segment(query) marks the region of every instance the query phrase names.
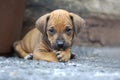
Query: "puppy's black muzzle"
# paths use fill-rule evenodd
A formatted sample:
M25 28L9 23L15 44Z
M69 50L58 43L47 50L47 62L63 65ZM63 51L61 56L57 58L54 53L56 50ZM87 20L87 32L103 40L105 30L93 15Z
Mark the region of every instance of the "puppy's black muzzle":
M64 41L62 40L57 40L56 42L59 49L64 47Z
M59 51L63 50L63 51L67 49L67 48L71 46L62 39L58 39L58 41L57 39L55 43L51 45L54 50L58 50Z

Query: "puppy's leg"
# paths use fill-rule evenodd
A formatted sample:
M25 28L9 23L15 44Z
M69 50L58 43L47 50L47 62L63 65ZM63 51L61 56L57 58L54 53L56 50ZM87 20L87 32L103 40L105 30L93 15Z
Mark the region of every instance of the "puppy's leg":
M29 53L28 55L23 58L25 59L33 60L31 59L33 59L33 53Z
M19 56L23 58L27 56L28 55L22 48L20 44L20 41L14 43L14 47L15 51L19 54Z
M33 55L33 59L36 60L44 60L50 62L58 62L58 60L56 54L52 52L46 52L36 51L38 52L34 52Z
M60 51L56 52L57 57L60 62L66 62L66 61L70 60L71 56L71 50L69 49L64 50L66 51Z

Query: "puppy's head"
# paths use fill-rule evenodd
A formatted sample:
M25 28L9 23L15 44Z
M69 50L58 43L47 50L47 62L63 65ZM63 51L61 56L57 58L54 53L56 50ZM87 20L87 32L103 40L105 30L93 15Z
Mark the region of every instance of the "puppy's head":
M56 50L64 50L71 47L74 36L74 35L78 36L77 35L80 31L81 27L84 26L85 22L82 18L77 15L73 13L70 13L64 10L56 10L43 16L39 18L36 22L36 26L40 31L43 35L43 39L44 37L48 37L47 38L52 48Z

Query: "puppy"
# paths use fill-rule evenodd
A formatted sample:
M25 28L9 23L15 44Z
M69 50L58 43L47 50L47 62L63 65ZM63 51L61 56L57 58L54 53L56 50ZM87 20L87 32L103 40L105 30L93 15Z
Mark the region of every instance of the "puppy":
M55 10L50 13L44 15L39 18L36 22L35 28L28 32L23 39L14 43L14 48L19 55L23 58L27 58L29 54L33 56L33 60L43 60L52 62L56 62L60 61L65 62L69 60L70 60L71 54L71 48L73 41L74 36L78 36L77 35L80 31L81 27L84 26L85 22L81 17L73 13L71 13L67 11L60 9L56 10Z

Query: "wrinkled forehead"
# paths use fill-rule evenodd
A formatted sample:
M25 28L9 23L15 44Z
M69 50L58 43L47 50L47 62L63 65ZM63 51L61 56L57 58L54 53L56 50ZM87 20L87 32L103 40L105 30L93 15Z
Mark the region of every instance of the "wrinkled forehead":
M69 25L73 26L72 25L72 22L70 18L69 12L61 10L57 10L59 11L54 11L50 13L50 17L48 23L49 21L48 25L52 26L56 26L56 28L59 27L63 27L64 29L64 26Z

